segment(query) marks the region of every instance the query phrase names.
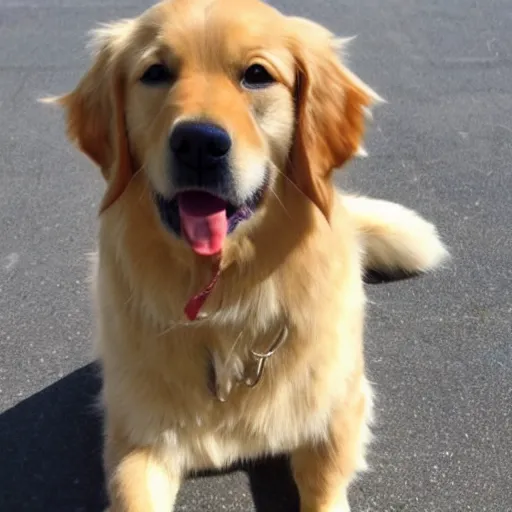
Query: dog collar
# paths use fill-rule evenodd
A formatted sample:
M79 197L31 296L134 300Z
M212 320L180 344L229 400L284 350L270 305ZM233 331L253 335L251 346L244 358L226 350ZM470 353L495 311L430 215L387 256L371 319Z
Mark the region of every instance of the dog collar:
M211 293L219 278L221 273L220 264L220 258L216 258L212 266L212 278L204 289L190 299L186 305L184 311L188 319L192 321L196 320L201 309L207 299Z
M244 362L244 367L241 373L237 373L229 364L229 360L232 354L228 355L228 360L216 365L214 356L211 357L210 364L209 384L208 385L210 391L217 400L221 402L226 402L233 387L242 383L248 388L253 388L260 382L263 375L266 363L285 342L289 335L289 330L286 322L274 336L272 342L264 352L255 351L253 347L249 351L249 359Z

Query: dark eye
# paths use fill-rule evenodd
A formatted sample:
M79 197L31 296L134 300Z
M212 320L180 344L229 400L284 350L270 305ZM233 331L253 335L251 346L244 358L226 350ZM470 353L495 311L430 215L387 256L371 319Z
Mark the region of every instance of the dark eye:
M173 77L172 73L168 67L162 64L153 64L146 70L140 79L141 82L146 85L164 85L169 83L172 81Z
M261 64L254 64L245 70L242 80L242 85L247 88L263 88L268 86L275 82L274 78L270 74Z

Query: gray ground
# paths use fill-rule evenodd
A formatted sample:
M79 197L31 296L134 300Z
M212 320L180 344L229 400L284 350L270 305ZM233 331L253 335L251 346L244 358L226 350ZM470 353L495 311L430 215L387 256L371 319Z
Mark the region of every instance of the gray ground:
M346 187L413 206L437 223L454 256L448 269L424 278L368 287L371 304L368 317L367 360L378 398L376 438L371 457L373 471L353 485L351 496L354 511L491 511L512 511L512 435L511 260L512 180L509 167L512 156L512 3L508 0L337 0L312 2L283 0L278 5L291 13L313 17L343 35L359 34L351 49L352 67L390 101L378 111L367 145L372 158L352 166L342 179ZM148 2L131 0L0 0L0 410L0 511L95 511L101 509L100 434L92 403L98 386L90 356L91 314L88 299L86 253L93 248L97 207L103 187L96 170L64 141L61 113L34 102L42 94L64 92L75 84L87 62L83 34L96 22L138 13ZM179 511L297 511L297 499L284 461L271 461L219 475L205 475L187 482L180 496Z

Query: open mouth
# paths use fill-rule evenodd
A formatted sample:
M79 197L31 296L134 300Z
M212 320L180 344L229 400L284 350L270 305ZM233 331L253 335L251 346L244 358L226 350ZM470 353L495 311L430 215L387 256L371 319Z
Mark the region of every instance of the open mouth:
M265 185L241 205L235 205L226 200L207 191L201 190L188 190L177 193L172 199L168 199L156 192L155 201L163 224L178 236L183 237L197 254L209 256L219 253L222 249L226 236L235 230L241 222L250 218L255 212L264 197L266 186Z

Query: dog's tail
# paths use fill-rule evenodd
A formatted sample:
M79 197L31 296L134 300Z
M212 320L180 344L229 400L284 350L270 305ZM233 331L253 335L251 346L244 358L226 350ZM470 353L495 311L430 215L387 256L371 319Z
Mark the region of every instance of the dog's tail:
M449 258L449 253L440 238L436 227L421 217L416 212L398 204L387 201L358 196L342 196L345 206L354 220L361 237L364 268L370 281L403 277L419 274L432 270Z

